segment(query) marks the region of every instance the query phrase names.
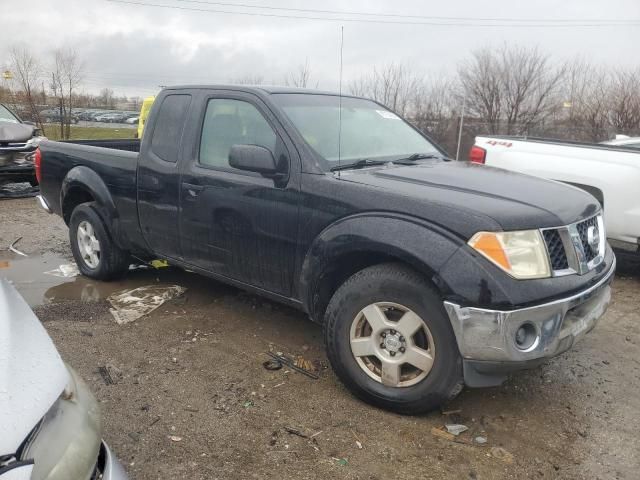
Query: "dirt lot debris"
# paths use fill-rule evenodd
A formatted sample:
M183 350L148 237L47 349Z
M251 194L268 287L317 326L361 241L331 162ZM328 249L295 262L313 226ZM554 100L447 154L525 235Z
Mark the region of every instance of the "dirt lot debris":
M98 372L106 385L112 385L115 383L112 378L109 371L106 366L101 366L99 367L98 368Z
M474 439L475 444L484 445L487 443L487 438L483 436L476 436Z
M337 465L342 466L347 466L348 464L348 460L345 458L340 458L332 457L333 460L336 461Z
M295 357L294 365L297 367L303 369L307 371L311 371L314 370L314 366L313 366L312 362L306 359L303 356L299 355Z
M433 427L431 430L432 435L433 435L440 438L451 441L454 441L456 437L453 434L446 431L440 427Z
M310 438L310 436L302 431L302 430L297 428L285 426L284 429L287 432L293 435L298 436L302 438Z
M150 265L154 268L158 269L163 268L167 268L169 265L167 261L165 260L157 259L150 261Z
M319 376L309 371L304 368L300 367L296 364L296 360L293 360L283 355L275 354L271 352L265 352L275 360L279 361L290 368L311 378L318 380ZM312 364L305 360L303 364L312 366Z
M76 264L62 264L56 269L45 272L45 274L51 275L63 278L70 278L75 277L79 275L79 270Z
M23 236L19 237L9 245L8 249L14 253L23 256L27 257L28 255L19 250L14 246L21 241L23 237L21 237Z
M351 428L351 432L355 439L355 442L358 449L362 449L363 447L363 445L360 439L355 432Z
M503 448L501 447L491 447L490 452L491 456L501 460L507 464L511 464L514 462L514 458L512 454Z
M173 435L172 435L168 437L170 438L169 439L174 442L178 442L182 441L182 437Z
M110 311L117 323L121 325L132 322L143 316L147 315L167 301L180 296L186 291L186 288L176 285L150 285L128 290L124 290L110 295L107 299L111 306Z
M446 424L445 426L448 432L456 436L468 430L468 428L466 425L458 424Z
M121 370L113 365L107 364L108 365L98 367L98 372L106 385L113 385L117 383L124 377L122 370Z
M462 412L462 410L460 409L455 409L453 410L443 410L442 409L441 414L446 416L458 414Z
M265 369L273 371L281 369L283 367L283 363L279 360L273 359L271 359L264 362L263 361L263 366Z

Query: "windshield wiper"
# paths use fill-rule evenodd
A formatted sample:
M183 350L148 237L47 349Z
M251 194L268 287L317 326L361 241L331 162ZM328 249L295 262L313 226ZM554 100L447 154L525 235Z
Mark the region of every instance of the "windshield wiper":
M447 161L449 160L442 155L436 154L418 153L414 153L414 154L404 157L392 160L393 163L405 164L410 164L418 160L429 159L439 159Z
M390 162L387 160L372 160L367 158L363 158L354 162L345 164L337 165L330 168L332 172L341 170L359 168L363 168L369 166L383 165Z

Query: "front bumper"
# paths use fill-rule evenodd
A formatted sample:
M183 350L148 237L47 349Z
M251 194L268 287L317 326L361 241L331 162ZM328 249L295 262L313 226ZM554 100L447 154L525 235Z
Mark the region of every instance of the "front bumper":
M548 358L559 354L571 348L573 344L585 334L592 330L609 305L611 294L610 284L615 273L615 258L609 270L597 284L573 296L523 309L504 311L462 306L445 301L444 305L451 322L460 352L463 357L465 380L468 386L482 386L497 385L503 382L508 372L537 365ZM522 348L516 343L516 332L524 325L531 334L530 339Z
M111 452L107 444L103 440L101 447L98 464L98 468L102 474L102 480L127 480L128 478L127 474L122 466Z
M2 166L0 168L0 183L12 183L31 182L36 180L34 164L28 162L21 164L13 164Z

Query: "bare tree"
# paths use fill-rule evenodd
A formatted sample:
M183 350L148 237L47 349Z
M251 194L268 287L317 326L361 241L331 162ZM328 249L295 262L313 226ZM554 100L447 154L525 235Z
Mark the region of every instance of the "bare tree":
M111 109L115 108L115 100L114 91L109 88L103 88L100 92L99 99L98 97L99 105L107 109Z
M632 134L636 133L640 128L640 70L627 70L619 69L611 73L609 103L610 103L609 122L615 133Z
M290 86L302 88L307 88L309 85L311 77L311 71L309 66L308 57L303 64L299 65L295 71L290 73L285 76L284 83L285 85ZM318 86L318 82L316 80L315 88L319 87Z
M523 133L528 131L530 127L547 119L561 107L560 91L566 72L565 65L556 66L552 64L548 55L543 54L536 48L509 47L505 46L498 50L486 48L475 51L470 61L465 62L458 70L462 91L470 112L484 121L492 134L500 133L502 121L508 134Z
M569 134L574 138L582 138L594 141L600 141L606 138L609 119L609 110L610 106L609 95L609 77L608 72L601 68L596 67L582 60L576 60L569 65L567 72L566 91L564 95L567 100L567 108L569 109L568 122L573 131Z
M428 134L441 144L447 144L455 123L456 112L452 109L455 102L452 82L446 78L434 78L416 82L415 88L411 94L409 120L419 129Z
M14 46L9 50L11 70L14 76L14 81L22 92L30 114L44 134L45 130L36 101L38 83L42 76L42 70L40 62L34 54L25 46Z
M374 68L371 74L362 77L352 83L349 87L350 92L355 95L371 98L385 105L403 116L410 112L411 101L415 91L419 84L417 77L404 66L392 63L381 68Z
M558 67L551 65L549 56L541 54L537 48L529 49L516 47L508 49L505 45L499 53L500 78L502 87L503 110L506 121L507 134L522 133L526 132L531 125L538 123L548 118L561 107L560 94L561 83L566 73L566 66L562 65Z
M458 70L458 74L461 91L458 95L464 97L467 108L470 114L478 118L485 123L488 133L495 134L499 132L503 101L502 100L502 90L499 63L493 52L487 48L473 52L471 59L461 64Z
M70 138L70 126L72 117L74 94L82 79L83 69L83 63L80 59L76 51L72 49L59 49L54 52L54 62L52 68L52 75L51 88L59 103L61 136L64 140Z

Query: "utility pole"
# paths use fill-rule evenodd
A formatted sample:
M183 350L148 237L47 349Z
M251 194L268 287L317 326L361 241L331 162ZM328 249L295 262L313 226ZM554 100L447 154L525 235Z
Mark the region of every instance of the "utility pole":
M456 155L456 161L458 161L459 160L459 156L461 144L461 139L462 135L464 118L466 102L466 94L463 98L462 110L461 111L459 128Z

